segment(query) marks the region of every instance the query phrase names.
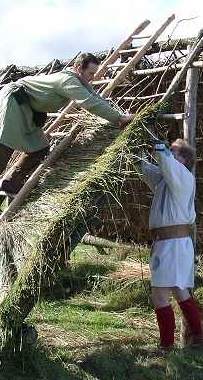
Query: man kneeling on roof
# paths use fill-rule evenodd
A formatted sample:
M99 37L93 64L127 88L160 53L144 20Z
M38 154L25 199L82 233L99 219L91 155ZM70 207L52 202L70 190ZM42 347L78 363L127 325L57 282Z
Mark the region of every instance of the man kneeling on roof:
M176 139L169 150L164 143L160 141L155 142L154 149L158 165L152 164L146 161L142 161L142 167L143 179L148 185L154 194L149 219L149 226L152 232L153 241L151 258L150 262L152 293L152 301L154 305L160 334L160 345L164 350L168 350L173 347L174 343L175 319L174 314L170 301L171 294L175 297L189 327L192 337L191 343L196 344L202 343L202 334L201 321L199 309L194 300L190 295L188 288L193 288L194 284L194 252L193 243L191 237L191 228L195 221L195 209L194 205L195 191L195 179L191 171L195 161L195 152L191 146L181 139Z
M94 75L98 69L99 61L95 56L90 53L82 53L76 60L73 69L68 68L56 73L48 75L44 74L24 77L16 82L10 83L4 86L0 93L0 173L4 171L13 152L16 150L24 153L18 161L16 166L1 178L0 190L15 195L23 185L27 177L39 164L49 152L49 142L42 130L46 120L46 112L56 112L67 104L69 100L75 100L76 104L92 113L105 119L115 125L119 125L121 128L125 126L133 119L133 115L126 115L122 114L115 109L95 91L90 84L94 77Z

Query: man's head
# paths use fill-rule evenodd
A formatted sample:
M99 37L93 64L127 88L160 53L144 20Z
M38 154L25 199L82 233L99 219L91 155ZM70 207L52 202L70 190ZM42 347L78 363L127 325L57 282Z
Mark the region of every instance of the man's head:
M92 54L90 53L81 53L76 59L74 64L74 68L77 74L82 78L88 82L92 81L100 63L99 59Z
M182 139L176 139L171 145L171 150L175 158L176 159L184 165L191 171L195 163L196 159L196 154L194 148L187 143L187 142Z

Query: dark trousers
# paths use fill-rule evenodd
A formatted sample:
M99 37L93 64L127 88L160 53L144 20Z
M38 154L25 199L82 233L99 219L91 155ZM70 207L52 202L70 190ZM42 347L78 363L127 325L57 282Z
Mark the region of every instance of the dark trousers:
M49 146L43 149L35 152L26 153L22 153L19 159L14 165L3 177L1 181L0 190L10 193L17 193L21 188L24 184L27 178L37 167L49 152ZM5 170L9 160L10 160L12 154L13 154L14 150L0 143L0 174Z

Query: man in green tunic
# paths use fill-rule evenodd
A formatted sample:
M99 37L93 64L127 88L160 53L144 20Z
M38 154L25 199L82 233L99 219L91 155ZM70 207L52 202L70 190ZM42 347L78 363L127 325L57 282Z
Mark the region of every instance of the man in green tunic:
M74 100L78 106L84 108L90 112L107 120L113 124L118 125L122 128L132 120L133 115L128 116L120 113L97 94L90 84L98 68L99 62L97 58L90 53L84 53L79 56L74 65L73 69L65 69L60 72L48 75L43 74L32 76L28 76L4 86L0 93L0 173L3 172L14 150L24 152L24 154L13 169L9 172L5 174L1 181L0 189L8 193L13 194L17 193L23 185L28 175L37 167L40 162L49 152L49 142L42 129L46 119L46 112L55 112L66 105L69 100Z

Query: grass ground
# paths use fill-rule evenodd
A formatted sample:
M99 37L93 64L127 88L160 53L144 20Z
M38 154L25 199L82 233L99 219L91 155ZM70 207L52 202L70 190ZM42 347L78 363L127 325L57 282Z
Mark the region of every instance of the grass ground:
M93 380L162 380L166 379L203 380L203 349L181 349L177 346L175 350L164 357L157 350L158 333L149 296L150 292L148 272L146 265L148 254L146 249L137 249L133 252L109 252L105 255L98 254L95 248L79 245L71 258L71 270L63 271L60 275L60 279L37 306L30 317L28 322L34 324L37 328L39 336L37 346L32 348L29 352L22 352L21 357L16 356L12 361L7 358L2 360L0 375L0 380L78 380L82 379ZM178 342L180 317L176 309L177 321L176 339ZM202 296L201 280L196 291L200 300Z

